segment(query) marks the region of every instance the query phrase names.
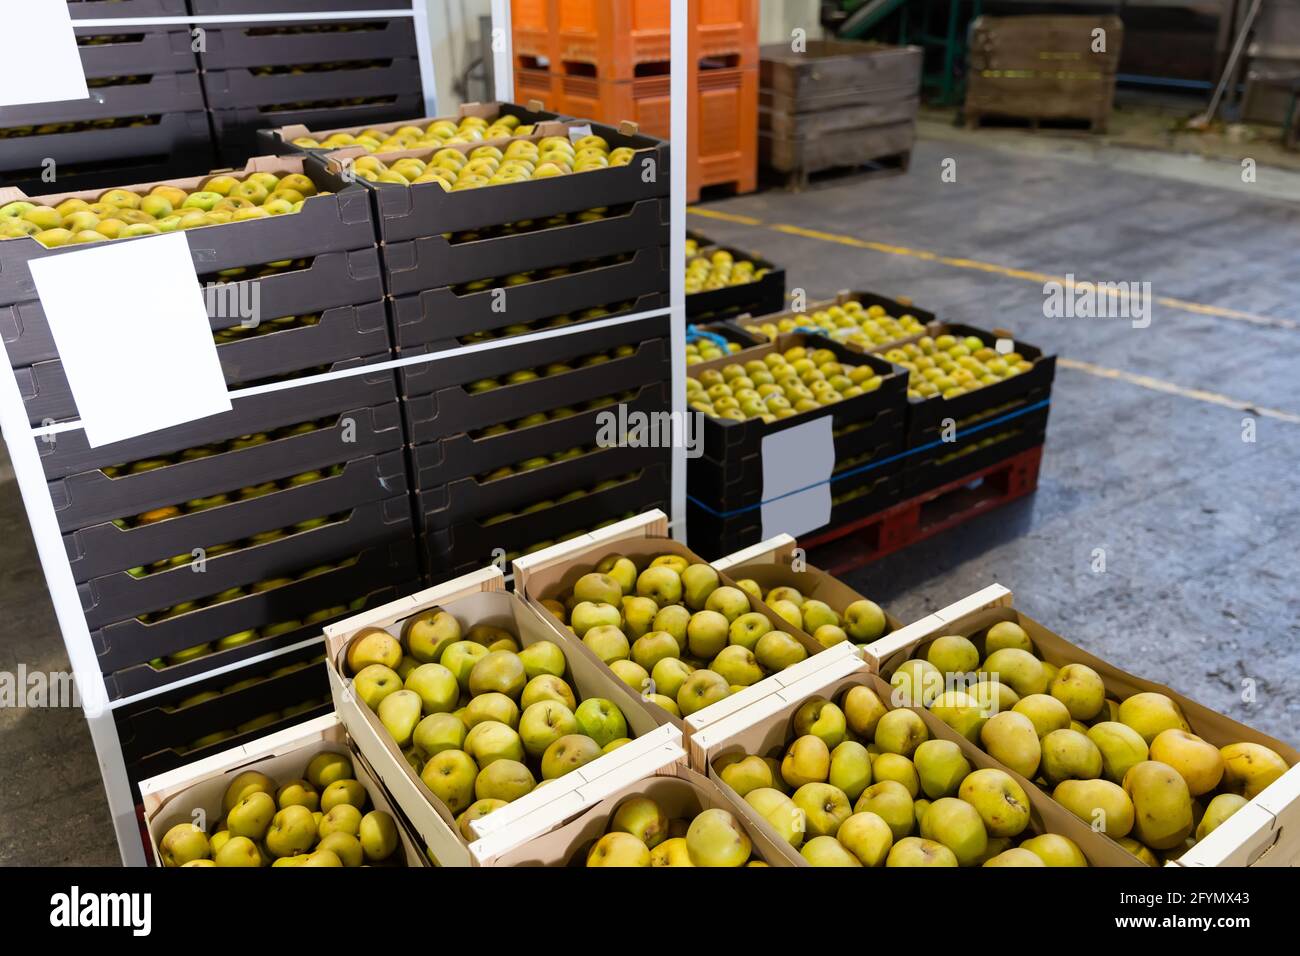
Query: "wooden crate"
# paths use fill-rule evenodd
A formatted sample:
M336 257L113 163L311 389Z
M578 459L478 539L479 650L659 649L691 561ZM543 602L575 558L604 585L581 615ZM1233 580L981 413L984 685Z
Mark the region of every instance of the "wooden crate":
M882 98L890 100L892 91L907 89L914 95L920 90L922 51L918 48L836 40L808 41L805 52L795 53L785 43L762 46L760 53L761 105L780 113L801 113L860 106Z
M970 69L964 115L968 127L978 127L986 118L999 117L1026 120L1035 126L1044 121L1086 121L1093 132L1105 132L1113 105L1116 75L1123 40L1123 24L1117 16L1040 16L994 17L982 16L973 21L970 28ZM1105 50L1093 52L1095 33L1104 30Z

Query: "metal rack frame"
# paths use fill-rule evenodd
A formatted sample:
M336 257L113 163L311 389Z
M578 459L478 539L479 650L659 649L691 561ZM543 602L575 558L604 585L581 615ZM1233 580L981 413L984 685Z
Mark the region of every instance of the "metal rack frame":
M82 607L35 442L82 427L78 422L31 428L15 376L0 373L0 429L7 446L94 745L123 864L138 866L148 865L113 713L115 708L239 667L278 657L324 639L316 638L185 679L145 694L110 702ZM439 0L417 0L412 9L354 12L175 17L76 21L76 26L116 27L244 22L293 22L384 17L414 17L427 116L438 115L427 4ZM665 314L670 315L673 383L680 383L685 378L685 297L683 269L671 269L669 308L512 337L509 346ZM671 140L685 143L687 80L687 39L688 0L672 0ZM412 357L230 392L233 398L303 386L348 376L442 360L465 353L504 346L505 340ZM677 538L685 538L685 391L674 386L672 404L675 423L672 456L671 526ZM493 44L497 99L514 100L509 0L492 0ZM670 169L671 261L685 261L686 167L679 160Z

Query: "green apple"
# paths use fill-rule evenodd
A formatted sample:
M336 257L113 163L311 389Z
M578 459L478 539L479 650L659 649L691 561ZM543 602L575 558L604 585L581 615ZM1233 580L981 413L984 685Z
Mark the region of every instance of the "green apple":
M728 643L730 621L720 612L706 609L696 612L689 621L687 631L687 645L691 654L703 660L713 660Z
M682 605L672 605L670 606L661 606L652 624L652 630L665 632L674 638L680 648L685 647L687 639L687 630L692 613Z
M470 676L475 666L490 653L484 646L473 641L463 640L449 644L443 652L439 663L448 669L455 675L461 690L468 690Z
M1023 628L1014 622L999 622L988 629L984 641L984 652L986 656L1004 648L1016 648L1032 654L1034 650L1032 642Z
M980 658L978 650L969 639L961 635L945 635L937 638L930 643L925 659L944 674L956 674L974 672L979 665Z
M571 710L576 707L576 698L568 683L559 677L548 674L540 674L529 681L520 698L519 707L525 710L533 704L545 700L553 700L564 704Z
M1040 739L1057 729L1069 729L1071 719L1067 707L1055 698L1045 694L1034 694L1022 698L1012 708L1013 712L1020 713L1031 721Z
M515 700L519 698L527 682L525 669L517 654L506 650L491 651L475 664L469 675L468 688L471 694L501 693Z
M473 842L479 839L479 834L471 827L472 823L507 805L506 801L498 799L478 799L458 817L456 821L458 830L463 838L468 842Z
M1088 736L1073 729L1059 729L1051 732L1041 740L1042 754L1041 771L1046 780L1054 786L1067 779L1091 780L1102 776L1103 760L1099 748Z
M344 865L336 853L326 849L319 849L306 856L300 865L304 867L318 868L323 867L340 868Z
M544 780L556 779L591 762L601 755L601 747L591 738L582 734L568 734L553 742L545 751L541 760L542 775Z
M732 686L750 686L763 679L764 674L752 652L742 646L728 645L722 649L711 662L709 669L719 674Z
M934 800L944 797L956 796L961 783L971 771L971 766L957 743L943 739L932 739L920 743L912 756L922 790L929 799Z
M809 652L799 641L785 631L773 630L761 635L753 651L760 664L769 671L781 671L807 658Z
M824 648L828 648L840 643L848 641L848 634L840 627L833 624L822 624L811 632L814 640Z
M193 860L206 860L214 852L204 831L191 823L183 823L170 827L158 846L164 867L180 867Z
M750 603L749 598L743 591L731 586L722 586L713 590L705 603L705 609L721 614L728 621L728 628L731 623L742 615L750 612Z
M489 721L500 722L512 728L517 727L521 708L509 697L500 693L493 692L477 695L464 707L465 725L472 730L478 724Z
M330 784L321 795L320 805L322 811L327 812L337 805L347 803L362 809L368 799L368 795L364 787L358 780L337 780Z
M874 736L880 718L888 711L874 690L863 685L855 685L846 692L841 701L841 708L844 712L848 726L853 733L863 740L872 741Z
M777 789L760 787L747 792L744 797L746 803L761 817L771 825L778 835L792 846L797 848L802 844L806 831L806 825L803 813L786 794Z
M434 756L427 762L421 774L421 779L434 795L446 805L453 816L460 814L473 802L474 783L479 773L478 766L469 754L460 750L445 750Z
M542 700L529 706L520 718L518 732L527 754L534 759L540 759L550 745L562 737L580 732L580 727L571 709L563 703L553 700Z
M856 741L845 740L832 749L828 782L842 791L850 801L855 801L872 782L871 759L866 747Z
M910 758L920 744L929 739L930 735L923 719L915 711L905 708L901 708L885 713L877 722L873 742L881 752L897 754Z
M808 783L828 781L830 769L830 750L821 738L809 734L798 737L789 747L781 763L781 775L786 784L796 789Z
M811 866L823 868L844 867L862 867L862 862L834 837L823 835L813 837L801 847L800 854Z
M445 750L454 749L463 749L468 729L464 723L452 713L438 713L424 717L416 727L412 737L413 744L427 759Z
M420 696L413 691L401 690L387 696L380 703L377 713L380 721L391 735L399 748L405 748L410 742L412 734L422 715L423 702Z
M343 803L335 806L321 817L317 824L319 834L322 839L334 832L340 832L349 834L355 837L359 832L362 815L361 810L351 804Z
M752 842L744 829L731 813L719 808L711 808L697 815L690 824L686 837L688 852L692 863L698 867L742 867L748 859L752 848Z
M352 674L357 674L369 664L382 664L394 670L399 666L403 655L401 644L387 632L379 628L370 627L362 629L349 642L346 658L348 667Z
M664 658L655 664L651 672L651 678L656 688L657 692L676 701L682 687L689 678L693 672L689 665L677 658Z
M535 779L525 764L517 760L509 759L497 759L484 766L476 779L475 786L475 795L478 800L490 799L511 802L529 793L536 785Z
M320 797L317 791L308 780L300 779L281 786L276 793L276 805L281 809L291 806L303 806L313 812L319 810Z
M792 627L799 629L803 628L802 614L799 604L789 600L773 600L769 598L768 607Z
M252 840L260 840L266 833L277 811L274 799L270 794L259 790L250 793L231 808L226 818L226 828L233 837L246 837Z
M586 859L586 867L647 867L651 865L649 848L637 838L625 832L615 831L603 835L593 846Z
M735 581L735 585L756 601L763 602L763 597L761 589L755 580L746 578Z
M678 708L683 716L688 716L731 695L730 685L723 676L709 669L700 669L690 674L682 684L676 697Z
M914 800L920 793L919 773L910 758L894 753L880 753L874 758L872 766L873 779L880 783L889 780L902 783Z
M1033 723L1024 715L1012 710L998 713L991 717L981 730L980 741L986 752L996 760L1028 779L1033 779L1037 774L1041 758L1041 744Z
M651 685L649 674L639 664L627 659L620 659L609 662L609 667L615 676L635 692L639 694L648 689Z
M271 855L278 858L295 855L309 851L317 841L317 829L312 811L302 806L295 805L282 809L275 814L265 836L266 846Z
M683 584L680 574L671 567L664 565L653 565L638 575L636 590L638 595L651 598L660 608L681 602L683 595Z
M332 752L323 752L312 758L305 771L305 777L318 791L336 780L354 778L354 772L350 758L344 754Z
M518 655L524 666L526 675L531 681L544 674L562 679L568 666L563 652L558 645L548 640L541 640L524 647Z
M1075 843L1068 838L1054 833L1043 833L1021 842L1020 848L1029 850L1040 858L1047 867L1088 867L1087 858Z
M653 600L647 597L635 596L623 597L621 604L625 631L631 640L635 640L650 631L655 617L659 609Z
M902 663L890 678L890 683L892 688L891 701L894 707L929 706L944 691L945 681L943 673L927 660L915 658Z
M743 798L754 789L771 788L773 783L770 767L761 757L750 755L727 765L719 773L720 778Z
M415 668L405 682L404 688L417 694L421 700L424 714L429 714L449 712L455 709L459 697L460 689L456 676L448 668L436 663L424 663Z
M406 620L402 625L401 638L411 656L421 663L437 663L448 646L462 639L461 625L455 616L445 611L435 609L422 612Z
M610 555L600 561L596 567L596 571L613 579L619 586L623 595L634 594L637 576L636 564L630 559L621 555Z
M852 807L844 792L829 783L809 782L799 787L792 796L795 806L804 813L807 837L827 836L834 837L842 824L852 813Z
M952 690L939 695L930 706L930 712L954 730L972 742L978 744L982 729L989 718L977 699L962 691Z
M633 796L621 802L615 811L610 824L610 831L628 833L640 839L648 848L652 849L668 837L669 823L668 817L655 801L645 796Z
M466 736L465 749L473 758L480 769L486 768L490 763L500 759L523 760L525 755L523 744L517 732L509 726L498 721L486 721L471 728Z
M728 640L730 644L740 646L753 651L762 636L772 630L772 624L764 614L751 611L740 615L731 621L728 632Z
M813 735L819 737L831 751L846 739L847 723L844 713L837 705L822 697L812 697L807 700L797 709L793 718L793 729L796 736Z
M1096 671L1084 664L1073 663L1062 666L1050 683L1049 693L1067 706L1073 720L1085 722L1093 720L1104 709L1106 689L1101 677Z
M713 592L719 588L719 575L711 565L699 563L688 566L681 574L681 595L690 611L698 611L704 609L707 601Z
M409 678L410 674L420 666L420 661L413 657L406 655L395 671L403 683ZM369 665L370 667L381 666L383 665Z
M395 822L391 816L384 811L373 810L362 817L358 838L364 852L366 860L373 863L383 861L392 855L398 845L398 836Z
M262 792L274 796L277 790L276 782L266 775L256 771L244 771L237 775L227 787L223 797L223 812L228 813L237 804L246 797L256 792Z
M660 660L679 657L681 648L671 634L664 631L649 631L636 639L630 648L631 659L651 674Z
M821 627L826 626L839 627L841 623L840 616L826 603L818 600L810 599L803 603L801 610L804 626L808 633L813 634Z
M619 627L610 625L599 625L589 629L582 638L582 642L605 664L628 658L630 653L630 643L624 633Z
M888 780L875 782L865 790L856 803L854 809L857 813L867 812L876 813L889 827L896 842L910 835L918 824L914 812L912 796L904 785L894 780Z
M887 626L887 619L882 609L871 600L861 599L850 604L844 611L844 628L855 643L862 643L875 641L883 635Z
M840 827L835 837L863 866L874 867L883 866L893 842L893 834L887 823L878 815L872 812L854 812Z
M1101 721L1089 728L1087 735L1097 747L1102 756L1104 777L1114 783L1122 783L1125 775L1131 767L1148 759L1149 749L1141 734L1127 725L1114 721Z
M570 614L570 624L578 638L584 637L587 632L593 628L603 626L619 628L622 622L622 617L619 609L616 605L581 602L574 606Z
M655 694L645 695L643 699L665 710L675 717L680 718L681 714L675 700L662 694Z
M233 836L214 857L217 867L238 867L255 868L263 865L262 855L253 839L243 836Z
M318 851L328 851L333 853L338 857L345 867L356 867L361 866L364 859L364 853L361 843L355 836L337 830L315 844Z
M597 572L591 572L578 579L573 588L573 595L578 602L589 602L617 606L625 593L617 580L609 575Z
M1048 676L1041 662L1029 652L1016 648L1004 648L994 652L988 656L980 667L981 675L986 674L1009 686L1022 698L1031 695L1046 693L1048 686Z
M972 866L982 857L987 848L988 834L980 815L972 805L960 799L945 796L933 802L921 820L921 838L941 843L951 851L960 866Z
M574 713L581 732L593 739L599 747L603 747L611 741L628 736L628 725L625 717L619 708L610 701L602 698L588 698L582 702Z

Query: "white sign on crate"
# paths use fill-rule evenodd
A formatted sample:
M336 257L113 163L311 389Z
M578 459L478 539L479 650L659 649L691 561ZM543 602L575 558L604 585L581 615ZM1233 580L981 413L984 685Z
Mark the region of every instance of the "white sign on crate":
M22 4L21 15L12 7L6 11L7 25L22 36L11 38L0 58L0 107L38 103L88 99L89 93L67 3L46 1Z
M29 262L29 266L90 446L96 447L231 410L231 404L186 236L180 232L116 243L104 243Z
M763 474L762 535L764 539L783 533L798 536L825 525L830 521L831 505L830 479L835 460L831 415L824 415L764 437L761 448Z

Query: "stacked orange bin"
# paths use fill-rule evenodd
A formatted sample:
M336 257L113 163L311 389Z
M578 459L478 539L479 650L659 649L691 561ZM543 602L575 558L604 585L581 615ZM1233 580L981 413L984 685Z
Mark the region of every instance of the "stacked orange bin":
M537 98L555 112L614 123L631 118L649 135L670 138L670 4L665 0L514 0L513 11L516 99ZM731 183L739 193L755 189L757 173L758 51L759 0L691 0L688 142L688 194L693 202L703 187Z

